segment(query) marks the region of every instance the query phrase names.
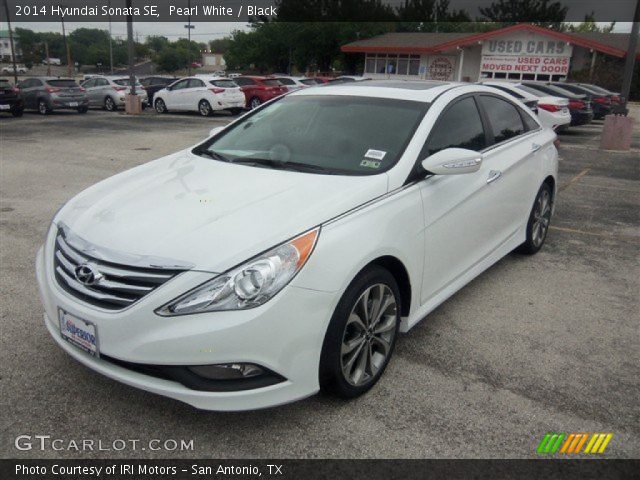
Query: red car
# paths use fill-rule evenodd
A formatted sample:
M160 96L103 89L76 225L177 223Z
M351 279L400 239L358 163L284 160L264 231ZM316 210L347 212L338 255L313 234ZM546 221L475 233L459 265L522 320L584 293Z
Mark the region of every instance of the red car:
M287 87L283 86L278 80L271 78L259 76L241 76L232 79L238 84L245 95L246 103L246 108L253 109L265 102L288 92Z

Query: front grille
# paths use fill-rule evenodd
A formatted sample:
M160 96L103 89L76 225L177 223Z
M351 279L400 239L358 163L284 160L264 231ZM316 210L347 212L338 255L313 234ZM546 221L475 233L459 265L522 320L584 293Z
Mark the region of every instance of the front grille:
M55 243L54 254L54 269L57 282L66 291L75 297L91 305L111 310L120 310L133 304L184 270L171 270L155 268L143 268L115 263L92 257L70 245L63 230L59 228ZM82 283L76 275L76 268L87 265L99 274L99 280L92 284Z

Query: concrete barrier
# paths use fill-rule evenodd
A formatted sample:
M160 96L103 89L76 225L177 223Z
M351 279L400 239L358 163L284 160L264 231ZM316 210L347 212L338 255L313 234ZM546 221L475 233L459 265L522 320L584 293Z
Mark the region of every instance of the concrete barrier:
M630 116L614 115L606 115L604 125L601 137L600 149L607 150L613 150L628 151L631 147L632 134L634 122L634 118Z

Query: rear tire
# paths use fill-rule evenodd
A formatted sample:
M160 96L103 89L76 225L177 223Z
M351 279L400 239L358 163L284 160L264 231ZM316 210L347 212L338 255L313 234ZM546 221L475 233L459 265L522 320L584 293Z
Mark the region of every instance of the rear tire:
M41 115L45 115L50 114L51 110L45 100L42 99L38 101L38 111Z
M104 106L107 111L117 111L118 108L114 100L109 96L107 96L104 101Z
M159 113L166 113L168 112L165 102L160 98L155 101L155 110Z
M543 247L547 235L551 217L552 203L552 188L545 182L541 187L534 202L527 224L527 234L526 241L516 249L520 253L531 255L536 253Z
M23 109L21 108L17 109L15 109L11 111L13 117L22 117L23 115Z
M198 110L201 115L207 117L207 116L211 116L213 113L212 107L208 101L203 99L199 102L198 106Z
M319 378L321 389L326 392L331 392L342 398L354 398L363 394L375 385L383 373L392 355L400 323L401 299L397 283L389 271L376 265L366 268L352 281L340 300L332 317L324 339L320 363Z

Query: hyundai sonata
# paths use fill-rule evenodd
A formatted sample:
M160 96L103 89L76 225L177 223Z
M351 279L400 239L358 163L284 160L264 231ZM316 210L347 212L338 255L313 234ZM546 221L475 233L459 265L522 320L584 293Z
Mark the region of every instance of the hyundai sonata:
M506 93L485 86L430 82L362 81L301 90L273 100L213 133L200 144L114 176L78 194L56 214L37 260L37 277L44 306L46 326L57 344L82 364L126 384L212 410L243 410L272 406L304 398L324 389L348 399L363 394L379 380L391 358L399 332L406 332L460 288L515 248L529 254L537 252L545 241L556 193L557 161L554 132L542 128L530 110Z

